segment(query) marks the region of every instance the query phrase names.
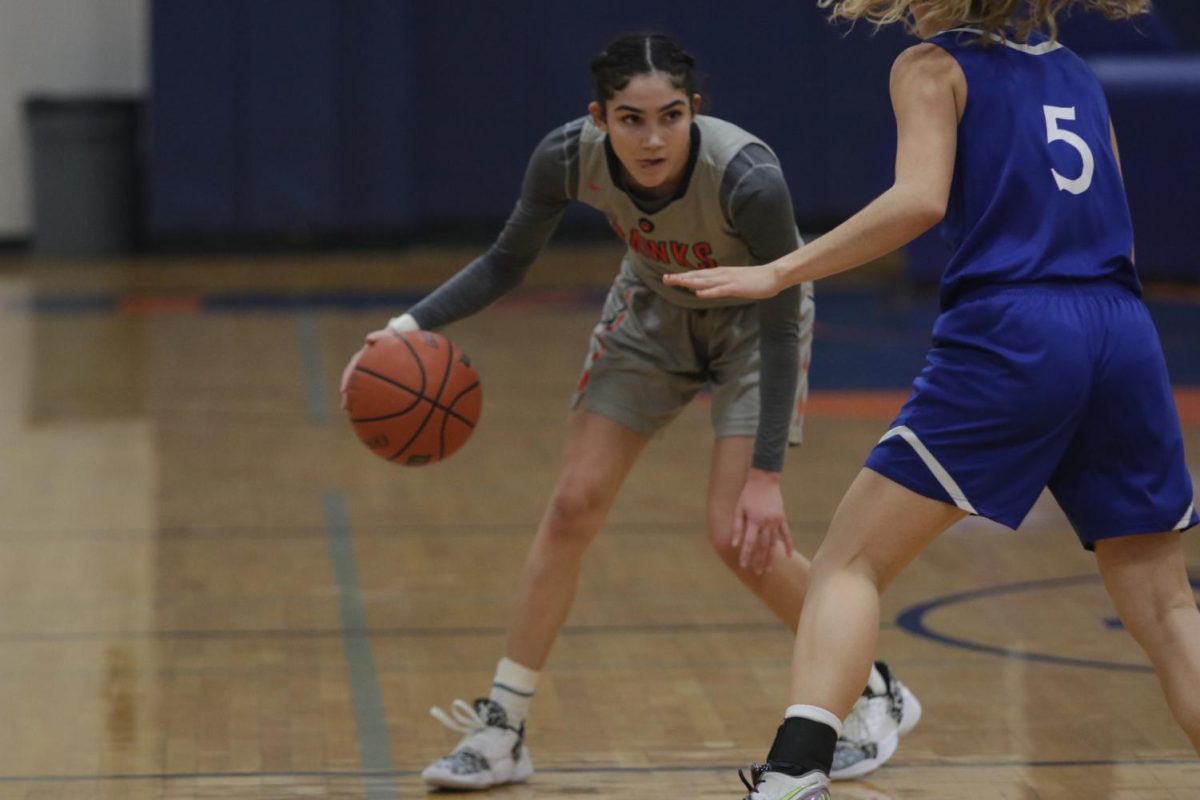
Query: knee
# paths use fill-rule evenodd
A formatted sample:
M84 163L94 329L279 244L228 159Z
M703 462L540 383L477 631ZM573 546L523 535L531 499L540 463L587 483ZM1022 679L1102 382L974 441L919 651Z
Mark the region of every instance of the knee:
M732 541L732 531L728 529L721 531L710 528L710 543L719 559L728 567L735 572L743 571L739 565L740 550L734 547Z
M886 588L887 580L880 570L862 553L850 553L822 546L813 558L810 575L812 584L817 585L838 577L847 577L868 582L881 592Z
M733 546L733 526L732 515L725 509L717 509L709 508L707 515L707 525L710 543L718 558L732 570L736 572L742 571L739 565L739 549Z
M603 494L592 487L582 483L566 481L557 487L546 512L546 530L553 541L585 546L592 538L599 527L607 510L608 503Z

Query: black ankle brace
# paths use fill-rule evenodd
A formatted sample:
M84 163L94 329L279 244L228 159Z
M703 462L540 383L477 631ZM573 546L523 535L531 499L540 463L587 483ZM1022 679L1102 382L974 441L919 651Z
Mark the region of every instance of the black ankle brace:
M831 769L838 737L833 727L807 718L788 717L778 729L774 742L767 758L771 770L794 776L800 776L815 770L828 775Z

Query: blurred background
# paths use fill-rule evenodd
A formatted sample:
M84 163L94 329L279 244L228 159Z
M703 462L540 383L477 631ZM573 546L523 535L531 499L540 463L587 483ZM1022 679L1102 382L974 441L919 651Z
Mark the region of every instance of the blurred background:
M814 3L778 0L698 5L682 0L560 3L547 0L424 2L408 0L0 0L0 242L52 252L123 248L200 250L289 246L400 245L441 237L489 239L512 206L529 151L550 128L583 113L589 98L586 63L603 44L619 32L647 28L671 30L692 48L706 74L711 111L756 132L778 151L791 185L800 228L816 232L835 224L888 185L894 133L886 87L890 61L910 40L901 32L829 26ZM1092 61L1106 86L1122 147L1144 276L1194 280L1200 272L1189 245L1190 226L1200 205L1200 6L1192 0L1158 0L1154 13L1131 27L1078 13L1064 23L1063 40ZM936 279L942 254L931 236L909 270L919 281ZM577 208L562 228L566 236L606 236L604 221Z

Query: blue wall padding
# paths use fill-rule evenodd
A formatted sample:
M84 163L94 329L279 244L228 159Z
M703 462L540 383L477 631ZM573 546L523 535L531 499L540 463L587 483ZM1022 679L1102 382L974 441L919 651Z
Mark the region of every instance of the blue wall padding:
M152 8L152 99L150 111L150 230L153 237L304 239L373 234L408 236L428 227L502 223L515 201L529 152L549 129L584 112L591 98L586 65L601 46L623 30L654 28L675 32L699 58L714 114L736 122L766 140L779 154L794 195L796 215L805 230L835 224L866 203L890 183L895 132L887 90L890 62L912 40L901 31L830 25L814 3L762 0L697 5L693 0L537 0L429 2L401 0L154 0ZM1177 219L1196 202L1166 203L1169 192L1195 191L1197 160L1187 145L1200 141L1190 80L1164 61L1164 70L1105 75L1123 142L1143 270L1191 271L1179 237L1190 228ZM1177 43L1164 21L1196 21L1195 2L1166 1L1164 14L1131 27L1075 16L1064 25L1064 40L1086 53L1170 51ZM912 260L914 277L936 280L941 264L927 254ZM1122 119L1167 119L1157 126L1122 124Z
M1196 244L1197 219L1200 214L1200 55L1177 55L1153 56L1113 56L1092 60L1092 65L1105 88L1118 141L1135 230L1136 254L1139 271L1146 277L1200 279L1200 257Z
M413 92L413 16L407 0L256 0L173 0L154 5L150 169L152 231L161 235L298 237L397 229L410 221L415 209L418 119Z
M160 0L153 5L151 228L156 235L222 235L296 236L374 231L411 232L421 225L459 220L502 221L514 203L529 152L550 128L583 113L591 97L586 64L604 43L627 29L657 28L677 33L699 58L716 114L740 123L777 149L795 193L797 216L814 226L838 221L886 186L892 125L886 90L890 62L909 40L899 30L873 35L864 25L847 37L810 4L779 0L707 5L702 15L691 2L512 0L433 3L386 0Z

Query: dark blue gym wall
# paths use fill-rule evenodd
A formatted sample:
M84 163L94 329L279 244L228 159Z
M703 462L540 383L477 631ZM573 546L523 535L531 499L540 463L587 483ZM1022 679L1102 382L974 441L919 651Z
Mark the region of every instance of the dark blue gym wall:
M586 64L603 43L622 31L649 27L676 32L700 59L714 114L734 120L767 140L780 154L794 189L798 218L814 226L838 220L883 186L893 132L885 87L890 62L906 41L897 30L871 37L865 28L844 39L811 4L786 0L710 4L700 15L694 2L512 0L503 4L480 0L445 3L392 0L172 0L153 4L151 143L152 233L160 237L293 236L415 231L420 225L502 221L515 199L528 154L550 128L585 112L590 96Z
M210 238L283 237L403 228L413 219L417 203L414 172L424 156L416 151L417 103L412 92L414 40L409 3L398 0L175 0L154 3L152 19L152 84L149 169L152 234Z
M698 3L693 0L537 0L428 2L420 0L155 0L152 9L152 84L150 156L151 236L160 241L323 240L377 235L394 239L440 230L490 231L503 220L514 202L529 151L550 128L583 113L590 96L586 64L604 43L623 30L654 28L675 32L693 50L706 74L711 111L760 135L779 153L792 188L800 226L810 230L838 222L887 185L895 131L886 93L891 59L912 40L895 28L875 35L863 24L852 32L829 24L813 2L782 0ZM1089 54L1187 47L1200 27L1200 5L1193 0L1170 0L1139 34L1124 26L1074 19L1063 33L1068 43ZM570 221L602 232L604 225L577 211Z

